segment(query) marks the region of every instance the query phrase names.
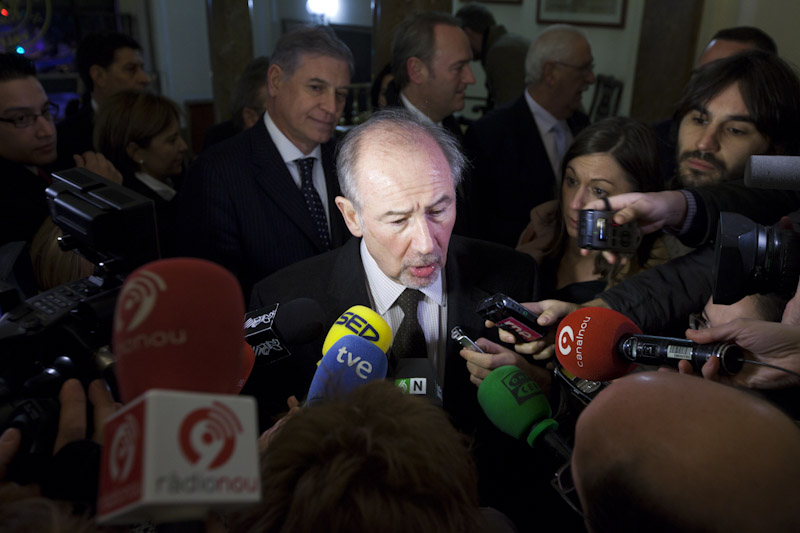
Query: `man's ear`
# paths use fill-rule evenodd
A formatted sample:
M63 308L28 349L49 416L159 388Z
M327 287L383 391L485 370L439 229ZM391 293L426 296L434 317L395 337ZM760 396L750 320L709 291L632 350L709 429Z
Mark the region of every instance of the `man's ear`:
M416 57L410 57L407 61L406 66L409 77L412 83L420 84L426 81L428 77L428 67L422 60Z
M94 85L102 88L105 84L106 72L104 68L99 65L95 64L90 67L89 74L92 81Z
M542 80L549 85L553 85L555 83L556 71L557 66L555 62L551 61L546 61L542 67Z
M267 83L268 95L272 97L277 95L284 81L284 74L282 68L276 64L271 64L268 70L267 77Z
M242 121L244 125L244 129L248 129L254 125L255 125L259 118L257 111L249 107L245 107L242 111Z
M335 199L335 203L341 213L348 228L352 235L356 237L362 237L363 233L359 219L355 209L351 201L342 196L337 196Z

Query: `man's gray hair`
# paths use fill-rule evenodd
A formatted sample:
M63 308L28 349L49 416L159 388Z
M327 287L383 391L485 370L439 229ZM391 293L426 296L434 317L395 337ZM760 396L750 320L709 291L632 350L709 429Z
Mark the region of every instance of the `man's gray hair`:
M407 110L400 108L389 108L375 114L369 120L350 131L338 146L336 159L339 184L343 196L349 199L358 213L362 205L356 181L356 174L359 164L359 158L363 157L362 148L364 142L376 138L375 133L381 131L392 135L382 140L390 151L393 145L419 146L421 142L421 135L426 135L436 142L448 163L455 188L460 184L467 161L460 149L459 143L454 136L441 127L421 119Z
M542 81L543 68L546 62L555 61L569 63L573 49L572 45L576 38L581 38L589 42L585 33L576 27L565 24L557 24L546 27L531 44L526 55L525 66L525 85L533 85Z
M279 65L286 75L291 77L299 65L301 56L305 54L331 57L343 61L348 65L351 77L355 72L354 59L352 53L348 46L338 38L329 26L307 25L295 28L282 35L278 40L270 60L270 64Z
M446 13L430 11L426 12L414 12L398 24L395 30L391 51L391 68L395 83L402 91L410 82L410 77L407 70L407 61L412 57L416 57L430 67L435 51L435 37L434 28L438 25L447 25L456 27L460 29L460 20Z

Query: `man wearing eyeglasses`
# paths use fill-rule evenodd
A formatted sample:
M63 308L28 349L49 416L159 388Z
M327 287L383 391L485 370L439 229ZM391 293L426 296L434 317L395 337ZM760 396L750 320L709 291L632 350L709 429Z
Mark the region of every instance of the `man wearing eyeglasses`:
M469 220L466 232L471 236L515 247L520 235L528 223L530 209L553 198L555 185L560 177L560 163L574 136L589 123L587 116L580 111L582 94L595 82L593 57L589 42L581 31L569 25L555 25L547 28L532 42L525 60L526 91L515 101L476 121L468 130L464 142L465 150L472 160L474 168L465 186L467 193L466 216Z
M0 54L0 191L0 245L15 241L24 241L29 243L48 213L44 192L46 180L40 173L40 167L53 162L56 157L56 130L52 119L58 107L49 102L46 94L36 77L36 71L32 62L23 56L12 54Z
M50 101L36 77L36 68L30 60L19 54L0 54L0 280L12 282L26 294L33 294L37 288L31 275L27 251L37 233L47 229L44 224L48 217L45 189L51 180L41 167L55 162L57 137L54 119L59 107ZM113 180L121 180L121 176L102 155L86 152L77 158L80 165ZM50 259L46 253L36 259L36 264L45 265Z

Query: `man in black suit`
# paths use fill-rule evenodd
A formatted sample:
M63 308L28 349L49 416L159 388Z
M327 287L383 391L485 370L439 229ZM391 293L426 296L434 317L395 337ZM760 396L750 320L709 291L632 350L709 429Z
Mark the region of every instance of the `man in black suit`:
M528 257L497 245L451 235L456 216L455 193L465 162L454 138L441 129L405 110L386 110L347 134L336 160L342 192L335 202L354 237L341 248L288 267L257 284L250 299L252 309L307 296L319 302L328 324L356 303L371 307L387 321L396 336L389 355L392 366L399 368L405 356L428 362L442 387L442 403L457 428L476 437L475 451L481 476L483 501L521 520L529 478L518 479L531 461L522 461L518 469L509 469L510 453L527 452L520 443L499 433L483 414L459 344L449 338L449 331L458 324L469 337L497 336L485 328L483 319L475 312L479 302L499 291L525 302L539 293L535 263ZM257 363L243 391L258 397L263 427L289 395L305 396L321 354L322 338L293 350L291 356L263 367ZM415 328L423 338L416 351L409 351L398 332ZM550 387L549 373L511 358L545 387ZM417 298L405 312L403 301L414 294Z
M473 169L465 184L466 203L465 216L469 219L465 231L467 235L514 247L529 220L530 210L537 205L553 198L556 184L560 181L560 163L574 136L588 124L588 117L580 111L582 93L595 81L591 48L584 34L576 28L564 24L547 27L531 44L525 62L527 90L513 103L498 109L477 121L469 128L464 141L465 150L473 165Z
M342 114L353 69L353 58L350 49L325 26L299 28L282 36L276 45L268 72L268 90L267 111L255 126L203 153L189 169L179 202L178 225L178 250L183 254L212 260L231 270L239 280L246 296L255 282L283 267L341 245L347 236L346 228L333 202L339 191L334 165L334 144L330 138Z
M57 170L74 167L73 155L94 150L93 144L94 114L106 98L122 90L147 88L151 80L145 71L139 43L131 37L118 32L110 31L87 35L80 43L76 52L76 65L85 89L82 105L76 114L66 118L57 126L58 136L58 159L52 169Z
M458 138L462 138L460 126L453 113L465 107L465 89L476 81L469 65L473 57L469 41L457 19L446 13L434 12L415 12L402 21L396 28L392 44L391 67L394 78L387 93L387 104L392 107L404 107L430 122L441 125Z

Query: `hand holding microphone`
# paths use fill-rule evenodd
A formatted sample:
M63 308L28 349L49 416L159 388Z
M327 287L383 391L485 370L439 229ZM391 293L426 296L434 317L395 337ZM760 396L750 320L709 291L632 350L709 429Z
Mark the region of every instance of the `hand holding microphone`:
M562 321L557 332L556 353L560 363L570 372L580 378L595 381L605 381L621 377L630 371L635 363L658 366L662 365L677 366L680 360L690 361L698 370L710 357L717 357L724 372L733 375L741 369L744 360L742 350L734 344L724 343L699 344L689 340L643 335L637 326L625 316L611 309L587 307L573 312Z
M800 326L785 323L769 322L753 319L740 318L719 326L700 330L687 330L686 335L692 340L699 343L720 342L734 342L747 351L748 363L741 372L732 376L718 376L718 363L711 359L700 369L704 378L754 389L779 389L800 386L800 330Z
M478 352L464 348L458 353L466 360L467 368L470 373L470 381L477 386L481 386L482 382L498 368L506 366L513 366L520 369L533 381L548 392L552 381L550 372L535 365L530 364L518 353L484 338L479 338L477 342L484 353Z
M554 353L553 336L552 332L543 338L527 342L523 342L510 332L498 328L498 335L500 340L505 343L514 344L514 350L519 353L533 356L533 360L546 360L551 358ZM521 304L534 314L538 315L537 322L540 326L550 327L557 324L560 320L571 312L578 308L578 305L557 300L543 300L536 302L528 302ZM491 328L495 326L494 322L487 321L486 326Z

